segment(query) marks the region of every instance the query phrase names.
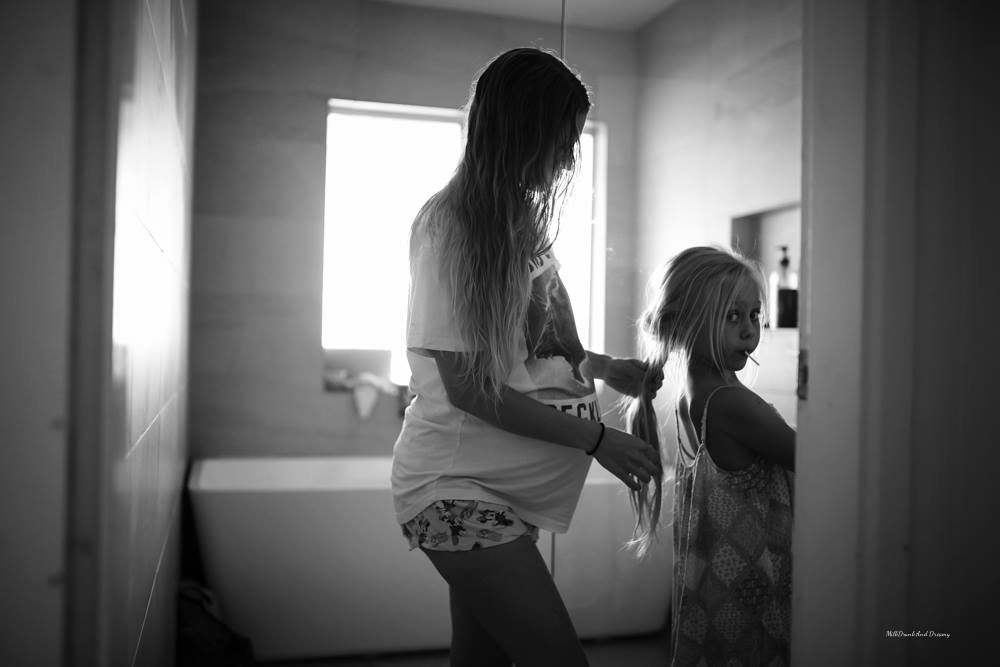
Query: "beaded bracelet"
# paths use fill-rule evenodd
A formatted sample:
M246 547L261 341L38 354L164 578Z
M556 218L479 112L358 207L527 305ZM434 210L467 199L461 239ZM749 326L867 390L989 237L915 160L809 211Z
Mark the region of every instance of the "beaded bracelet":
M605 432L605 424L602 422L598 422L601 429L599 437L595 445L589 451L585 451L588 456L592 456L596 452L600 445L603 439Z

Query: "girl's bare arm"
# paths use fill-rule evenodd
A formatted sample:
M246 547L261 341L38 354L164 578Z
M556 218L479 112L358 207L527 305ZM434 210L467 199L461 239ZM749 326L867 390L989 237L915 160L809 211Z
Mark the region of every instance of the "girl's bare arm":
M753 392L745 388L734 388L730 390L720 391L712 400L710 408L713 427L721 429L730 438L757 454L791 471L795 469L795 432L781 417L774 408Z
M578 418L558 411L506 386L502 390L499 403L495 404L480 392L471 389L459 379L459 359L457 353L434 351L433 355L450 402L456 407L502 429L511 433L585 451L591 450L601 435L601 425L596 422ZM638 489L641 482L647 482L660 471L656 461L657 453L654 448L640 439L613 428L606 428L601 443L594 456L599 463L631 488Z
M662 385L663 379L663 369L654 369L649 378L646 377L647 367L641 360L632 358L619 358L593 352L588 350L587 356L591 371L594 377L604 380L606 384L619 393L633 397L642 395L647 390L654 395ZM649 383L648 389L645 383Z

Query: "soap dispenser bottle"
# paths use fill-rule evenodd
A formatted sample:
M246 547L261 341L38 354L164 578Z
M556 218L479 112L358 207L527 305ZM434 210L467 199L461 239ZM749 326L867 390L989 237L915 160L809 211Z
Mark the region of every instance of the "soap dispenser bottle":
M776 298L776 310L775 325L779 328L793 328L798 326L798 276L790 267L791 263L788 253L788 245L778 246L783 253L779 263L779 270L772 274L771 282L775 287L772 292L772 296Z

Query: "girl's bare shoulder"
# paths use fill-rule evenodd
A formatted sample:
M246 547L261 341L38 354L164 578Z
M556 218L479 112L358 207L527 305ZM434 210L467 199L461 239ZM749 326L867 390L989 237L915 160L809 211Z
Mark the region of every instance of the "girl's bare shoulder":
M715 393L712 402L713 409L723 414L737 415L744 414L751 416L755 415L760 411L764 411L768 414L775 412L773 407L752 390L741 384L722 385L719 391Z
M713 412L717 400L717 396L726 393L724 388L730 386L716 378L694 380L689 383L686 398L687 407L690 418L700 435L705 408L710 396Z

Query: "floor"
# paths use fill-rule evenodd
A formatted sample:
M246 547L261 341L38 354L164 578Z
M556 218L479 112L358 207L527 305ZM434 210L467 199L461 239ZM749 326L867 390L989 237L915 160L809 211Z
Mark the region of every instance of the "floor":
M591 667L662 667L669 664L669 633L665 630L657 634L638 637L584 641L584 647ZM336 658L285 662L266 662L256 663L261 667L449 667L447 650L430 652Z

